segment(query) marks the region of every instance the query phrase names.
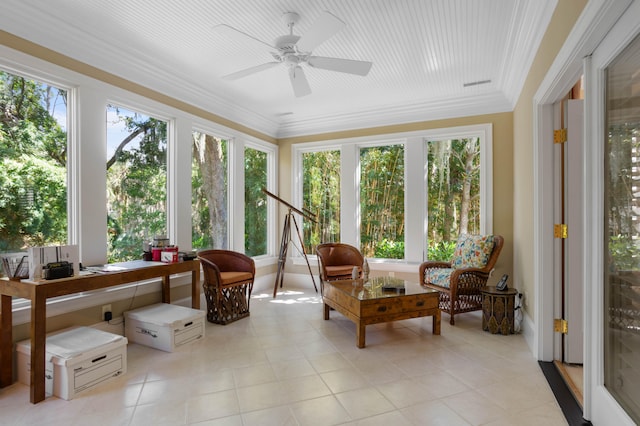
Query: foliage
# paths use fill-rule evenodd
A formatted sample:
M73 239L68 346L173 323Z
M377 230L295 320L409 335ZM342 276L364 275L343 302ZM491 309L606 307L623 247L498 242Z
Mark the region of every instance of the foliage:
M223 249L228 248L227 178L227 141L213 136L198 132L193 132L192 189L192 249L202 249L206 248Z
M267 195L261 190L267 186L267 153L246 147L245 152L245 253L249 256L255 256L267 254Z
M456 245L456 241L444 241L436 242L432 241L428 246L428 260L433 261L449 261L452 257L455 250Z
M625 271L636 270L640 270L640 246L633 240L621 235L610 236L609 243L609 253L614 266L616 270Z
M44 84L0 71L0 155L2 159L0 174L0 251L15 251L34 245L62 244L67 242L66 160L67 137L64 129L55 118L56 110L66 116L66 92Z
M315 215L316 223L309 220L303 220L303 238L306 252L313 254L317 245L324 242L333 242L340 241L340 151L325 151L305 153L303 157L303 208Z
M397 259L402 259L404 256L404 250L405 246L404 241L393 241L385 238L375 245L374 257L378 258Z
M640 150L640 132L635 124L619 124L610 126L607 146L608 184L606 193L608 208L608 225L610 235L618 235L627 236L638 235L639 231L636 221L637 215L636 211L638 199L634 189L639 176L636 162L637 154Z
M166 235L166 122L113 106L108 106L108 111L115 112L117 119L111 126L124 125L126 136L119 143L111 159L107 160L108 261L113 262L137 259L141 257L143 242L157 235Z
M608 182L606 194L607 206L606 210L607 230L610 236L608 245L611 265L619 270L640 270L640 247L637 240L640 230L637 223L637 213L638 197L636 188L636 183L639 177L637 165L637 152L640 152L640 132L636 123L610 124L606 147Z
M0 251L7 251L48 244L65 244L67 239L66 184L66 170L45 160L25 155L17 159L4 158L1 163L0 177Z
M377 246L386 240L388 245L391 241L396 248L391 252L395 258L404 259L404 145L392 145L360 149L360 156L361 174L360 178L361 240L361 251L366 258L375 256Z
M455 240L460 233L478 233L480 229L480 203L479 192L480 184L479 180L480 170L480 149L478 137L470 139L427 141L428 155L427 161L428 171L428 239L430 243Z

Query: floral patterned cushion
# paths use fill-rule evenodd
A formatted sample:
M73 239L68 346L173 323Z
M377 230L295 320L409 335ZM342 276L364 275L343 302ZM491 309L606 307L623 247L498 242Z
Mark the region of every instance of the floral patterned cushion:
M449 288L450 286L450 276L453 270L452 268L426 268L424 275L424 282L434 284L442 287Z
M452 260L452 267L456 269L472 267L477 268L483 268L485 267L494 247L494 235L473 235L461 234L458 239L456 248Z

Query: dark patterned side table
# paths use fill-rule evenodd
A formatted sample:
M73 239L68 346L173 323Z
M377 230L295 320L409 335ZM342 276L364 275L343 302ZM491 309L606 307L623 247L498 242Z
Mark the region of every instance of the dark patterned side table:
M494 334L500 333L506 335L514 333L514 313L515 297L518 293L516 289L510 288L503 291L497 290L495 286L481 287L480 291L483 297L482 308L483 312L482 319L482 326L483 330L488 331Z

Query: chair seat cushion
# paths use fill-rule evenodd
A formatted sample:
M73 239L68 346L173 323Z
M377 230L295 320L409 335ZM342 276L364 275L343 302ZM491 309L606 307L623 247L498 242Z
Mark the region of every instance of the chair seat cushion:
M490 257L494 247L494 235L473 235L461 234L458 239L452 260L452 268L484 268Z
M450 288L450 276L454 269L452 268L429 268L425 270L424 282L440 286L446 288Z
M220 272L221 279L223 287L224 286L242 282L251 281L252 279L252 274L249 272L238 272L232 271L230 272Z
M328 277L345 276L351 276L354 267L357 267L360 272L360 267L356 265L341 265L331 266L327 265L325 268Z

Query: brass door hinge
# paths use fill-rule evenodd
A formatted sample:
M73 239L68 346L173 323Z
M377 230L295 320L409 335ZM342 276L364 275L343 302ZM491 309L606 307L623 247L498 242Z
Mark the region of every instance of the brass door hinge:
M566 239L568 235L568 228L566 224L554 224L554 238L561 238Z
M554 130L554 143L563 143L567 141L567 129L561 129L557 130Z
M554 319L554 332L558 332L563 334L567 334L568 330L568 323L566 320L562 319Z

